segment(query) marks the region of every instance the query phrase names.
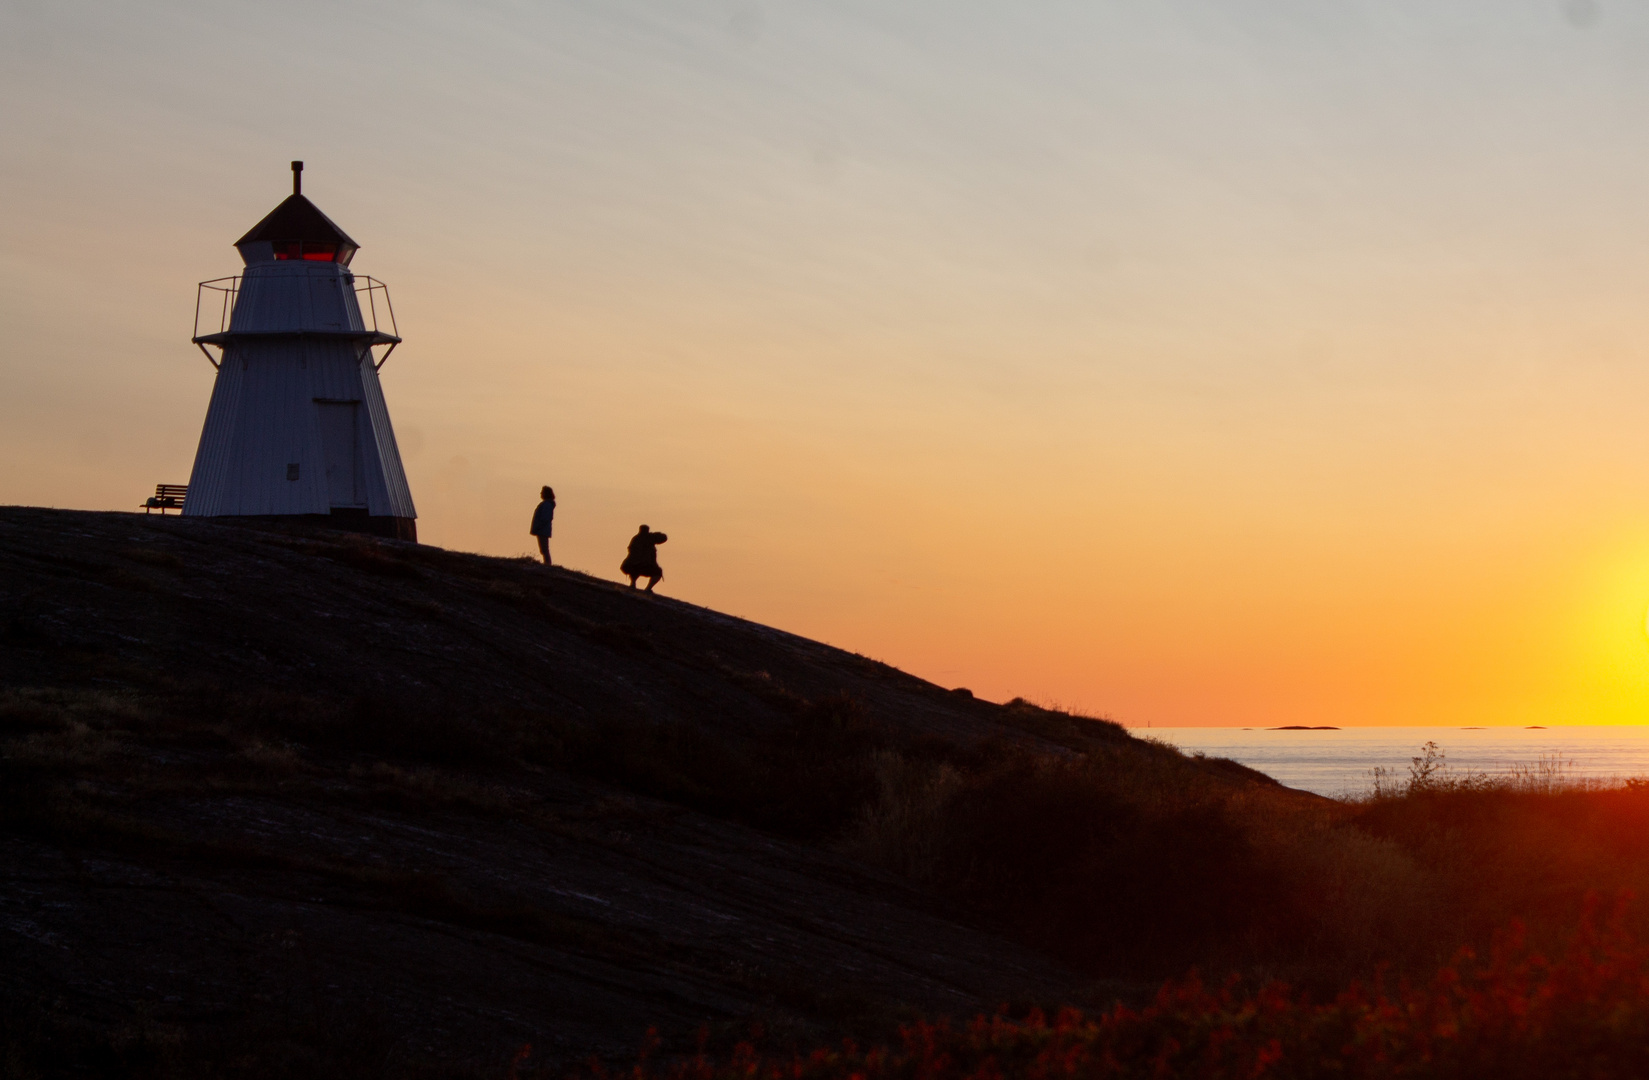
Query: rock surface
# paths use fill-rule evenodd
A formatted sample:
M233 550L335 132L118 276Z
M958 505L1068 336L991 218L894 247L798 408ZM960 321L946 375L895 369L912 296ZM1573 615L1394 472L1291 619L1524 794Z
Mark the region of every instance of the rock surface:
M916 1013L964 1014L1008 1001L1056 1003L1080 995L1083 980L902 882L833 852L553 766L490 761L484 726L530 712L563 724L672 724L732 736L782 727L823 701L844 700L913 736L962 741L1008 740L1069 754L1059 740L1008 722L1006 710L813 641L560 569L351 536L258 531L172 517L6 508L0 514L0 779L7 786L0 848L0 996L47 1036L159 1062L181 1055L236 1068L406 1073L414 1061L494 1075L528 1042L538 1067L633 1051L652 1025L674 1046L703 1026L717 1039L758 1019L779 1037L813 1038L876 1030ZM445 734L397 754L396 716L468 718L481 749ZM328 725L386 724L376 744L327 738ZM320 732L318 739L281 738L269 715Z

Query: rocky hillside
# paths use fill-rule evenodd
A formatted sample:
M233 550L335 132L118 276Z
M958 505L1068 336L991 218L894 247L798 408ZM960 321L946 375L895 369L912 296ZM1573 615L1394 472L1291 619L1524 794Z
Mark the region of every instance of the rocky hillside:
M158 516L0 508L0 1007L0 1047L20 1069L81 1075L505 1075L523 1045L520 1075L598 1054L628 1054L655 1025L668 1045L684 1045L702 1028L716 1041L760 1021L775 1039L878 1032L913 1014L961 1014L1005 1002L1054 1004L1116 989L1077 974L979 906L876 866L855 843L902 762L924 760L933 778L1006 754L1068 761L1103 751L1200 770L1214 784L1265 786L1265 779L1228 763L1188 761L1103 722L979 700L813 641L564 570L342 534L263 531Z

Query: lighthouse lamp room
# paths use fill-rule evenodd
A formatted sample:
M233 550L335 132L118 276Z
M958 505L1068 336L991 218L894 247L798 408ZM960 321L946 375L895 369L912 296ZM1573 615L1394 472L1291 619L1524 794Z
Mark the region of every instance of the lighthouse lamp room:
M216 368L215 382L189 482L179 501L178 485L161 485L149 506L180 506L183 516L262 522L306 523L416 541L416 514L379 380L380 369L400 341L385 285L349 269L359 245L302 194L302 161L293 161L293 192L235 243L245 266L240 275L203 282L198 286L194 341Z

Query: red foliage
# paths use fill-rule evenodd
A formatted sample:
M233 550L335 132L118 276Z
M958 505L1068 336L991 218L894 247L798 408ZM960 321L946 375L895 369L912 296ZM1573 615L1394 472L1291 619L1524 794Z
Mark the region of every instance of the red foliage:
M1015 1020L1003 1014L977 1017L962 1027L924 1022L902 1028L898 1046L862 1049L851 1043L798 1055L763 1055L752 1042L740 1043L727 1059L656 1060L646 1053L623 1077L592 1065L594 1080L1082 1080L1108 1078L1228 1080L1403 1077L1630 1078L1649 1076L1649 950L1625 929L1623 903L1601 920L1593 904L1560 955L1551 960L1528 946L1520 924L1502 934L1486 958L1465 950L1426 983L1389 982L1386 978L1351 985L1331 1001L1314 1001L1280 983L1245 991L1235 982L1211 989L1195 976L1164 985L1152 1003L1139 1010L1120 1005L1097 1017L1066 1009L1051 1019L1039 1011Z

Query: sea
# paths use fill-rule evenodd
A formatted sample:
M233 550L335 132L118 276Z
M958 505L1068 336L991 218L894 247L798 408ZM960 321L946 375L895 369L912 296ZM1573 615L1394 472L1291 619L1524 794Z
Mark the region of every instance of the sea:
M1284 784L1334 798L1355 798L1371 791L1374 768L1383 767L1400 783L1407 779L1413 758L1423 754L1425 743L1435 743L1450 772L1506 773L1519 766L1538 767L1542 761L1558 764L1564 778L1624 779L1649 776L1649 725L1641 726L1557 726L1546 728L1351 727L1339 729L1307 729L1186 727L1130 728L1132 735L1159 739L1190 753L1229 758L1267 774Z

